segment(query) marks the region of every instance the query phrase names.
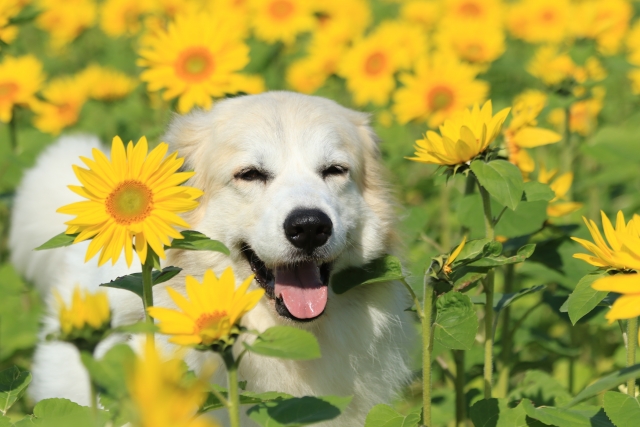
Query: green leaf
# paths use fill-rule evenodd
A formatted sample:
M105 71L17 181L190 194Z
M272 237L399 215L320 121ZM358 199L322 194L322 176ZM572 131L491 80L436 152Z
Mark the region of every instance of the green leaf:
M514 211L506 210L496 226L495 231L496 235L504 236L510 238L522 236L534 233L542 229L547 218L547 210L548 202L544 201L522 201Z
M517 292L513 293L504 294L500 293L494 293L493 304L494 310L498 312L510 305L515 301L526 295L537 292L546 289L547 285L539 285L523 289ZM486 294L479 294L471 297L472 302L475 304L486 304Z
M403 279L405 277L403 273L400 261L395 257L391 255L386 256L376 259L361 267L349 267L331 276L331 284L333 291L337 294L342 294L357 286Z
M637 427L640 416L640 404L636 398L622 393L609 391L604 394L604 402L603 406L606 414L616 427Z
M571 322L575 325L581 318L589 313L608 295L608 292L598 291L591 287L592 283L598 279L604 277L606 273L602 272L585 275L578 283L576 287L567 300L567 309Z
M511 210L515 210L522 198L524 184L521 172L516 166L505 160L495 160L487 162L476 160L471 163L470 167L480 183L499 203L510 208Z
M466 295L455 291L444 294L436 300L437 313L434 325L434 340L446 348L452 349L469 350L473 344L478 327L478 320L470 298Z
M127 290L132 292L142 298L143 296L142 273L135 273L119 277L108 283L102 284L100 286ZM174 266L164 267L161 271L156 270L152 272L152 278L154 286L169 280L178 274L182 269Z
M277 392L266 392L260 393L246 392L239 395L240 405L254 404L253 405L266 402L278 401L294 397L288 394ZM224 405L215 394L209 393L206 400L199 410L200 413L204 413L213 410L223 408ZM221 394L226 398L228 395L228 391L222 387L218 386L215 386L219 393Z
M0 415L0 427L12 427L13 425L10 418Z
M528 416L540 421L544 424L561 427L615 427L607 417L603 409L596 406L582 405L573 409L569 409L543 406L536 408L528 399L523 399L522 404Z
M371 409L367 415L364 427L418 427L420 424L422 407L420 410L412 412L405 416L401 414L389 406L384 404L378 404Z
M456 291L465 292L470 289L472 289L474 284L479 280L485 277L490 269L489 267L474 267L467 265L460 266L457 266L449 278L453 283Z
M159 327L146 321L142 321L132 324L119 326L111 329L109 332L116 333L133 334L152 333L156 333L159 331Z
M475 267L493 267L503 265L519 263L524 261L532 255L535 249L536 244L528 244L523 246L518 250L516 255L511 257L499 256L488 256L472 262L468 265Z
M46 242L33 250L43 250L69 246L73 244L74 241L78 234L72 234L60 233Z
M619 370L601 378L587 387L572 399L567 406L570 407L575 405L585 400L595 396L602 392L613 388L629 380L640 377L640 364L634 364L636 365Z
M33 417L22 420L16 424L17 427L30 426L53 427L66 427L75 426L82 427L101 426L105 424L109 418L109 414L105 411L98 409L94 415L92 408L79 405L67 399L54 398L42 400L35 406Z
M186 230L181 232L183 239L174 239L171 243L171 245L164 248L169 249L173 249L194 250L198 251L203 250L220 252L226 255L230 255L230 251L222 242L211 239L202 233L194 230Z
M529 399L536 405L540 406L545 405L550 406L554 405L559 406L571 400L572 396L558 381L546 372L538 370L528 370L525 374L523 379L519 380L515 388L511 391L507 397L508 401L518 401L524 399Z
M96 360L88 352L81 352L81 358L82 362L86 368L94 382L98 387L102 397L106 396L112 399L120 399L127 396L127 390L125 381L126 375L126 367L130 365L136 356L129 345L119 344L110 349L100 360Z
M6 414L8 410L20 397L24 392L31 381L32 377L30 372L22 371L16 366L11 367L0 372L0 413Z
M475 427L521 427L544 426L540 422L533 420L527 421L527 415L523 407L522 402L513 408L509 406L510 401L507 399L499 399L493 398L491 399L485 399L477 401L470 409L470 417Z
M482 239L478 239L467 241L465 245L455 261L457 263L466 260L474 259L482 255L491 255L487 252L490 250L489 246L493 241L489 239L484 238Z
M545 201L547 202L551 200L555 197L555 193L550 187L549 185L541 183L537 181L529 181L524 183L524 190L526 201L530 202L537 201Z
M351 397L328 396L318 397L305 396L300 398L293 398L282 400L262 403L250 408L247 413L252 420L263 427L279 427L283 426L292 427L302 426L317 423L334 419L342 413L351 401Z
M319 345L314 335L307 331L293 327L285 326L274 326L261 333L251 345L243 341L243 344L249 351L266 356L296 360L307 360L316 359L321 357Z

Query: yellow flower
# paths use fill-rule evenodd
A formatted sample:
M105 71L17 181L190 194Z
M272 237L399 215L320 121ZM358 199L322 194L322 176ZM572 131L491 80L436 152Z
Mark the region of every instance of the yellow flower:
M622 211L618 211L615 228L605 214L601 212L603 230L607 241L604 240L595 222L582 217L593 238L594 243L575 237L571 238L594 255L582 254L574 254L574 258L580 259L594 266L601 268L611 268L619 270L640 270L640 217L636 216L626 224Z
M160 356L151 342L147 341L142 355L137 357L132 365L128 367L126 382L129 395L133 404L133 415L132 426L137 427L218 427L217 423L205 417L196 417L199 409L206 399L207 383L203 378L188 378L186 364L179 358L166 359Z
M395 39L393 34L389 34L385 31L375 31L377 32L355 42L350 50L346 52L338 69L338 74L346 79L347 88L352 93L354 101L357 105L364 105L370 102L377 105L383 105L388 102L390 94L395 86L394 74L400 66L400 60L398 48L394 43Z
M477 104L471 110L467 109L461 114L452 119L446 120L440 128L441 136L431 130L427 132L424 139L416 141L416 157L408 158L417 162L450 166L466 163L487 149L490 144L499 134L509 112L510 108L503 109L494 116L492 112L492 104L489 99L480 110Z
M274 43L280 41L286 44L292 44L300 33L311 31L315 27L315 23L312 6L314 4L308 0L250 0L253 11L253 20L252 24L256 36L260 39L270 43Z
M21 4L16 0L0 0L0 42L7 44L11 43L17 35L18 31L18 26L14 25L9 25L10 19L16 16L21 11ZM2 48L2 43L0 43L0 51Z
M238 93L253 94L258 94L264 92L266 89L266 84L262 75L254 74L253 75L238 73L236 73L231 75L225 92L232 94Z
M482 23L487 26L496 25L500 25L502 17L502 4L501 0L443 0L444 12L443 21L450 22L463 26L473 22L477 22Z
M611 308L605 316L611 324L616 320L634 318L640 316L640 274L634 272L630 274L617 274L604 277L597 280L591 285L593 289L600 291L616 292L622 295L616 299Z
M570 118L569 123L570 131L585 136L589 135L597 128L597 118L603 106L603 101L605 94L604 88L595 86L592 90L593 98L580 101L573 103L570 108ZM558 108L550 112L548 120L559 129L563 129L565 125L565 110Z
M509 157L509 161L519 167L525 177L535 169L535 165L533 160L524 148L532 148L557 142L561 140L561 135L553 131L537 127L537 117L540 112L545 106L547 97L544 93L534 90L528 90L519 95L514 101L512 112L512 118L508 128L504 131L505 141Z
M626 38L626 45L628 53L627 59L632 65L640 66L640 20L637 20L632 27L628 34Z
M371 19L371 8L366 0L323 0L316 4L314 10L318 20L313 36L315 42L326 46L346 43L361 35L370 23Z
M37 26L51 34L50 42L54 49L59 49L72 41L84 31L94 25L97 13L96 2L92 0L68 0L63 1L55 0L38 0L38 6L42 11L38 16L36 20Z
M153 0L106 0L101 6L101 15L100 26L104 33L111 37L119 37L125 35L136 35L141 29L140 23L143 16L153 11L155 6Z
M42 92L46 102L37 102L33 103L32 108L36 115L33 121L36 128L43 132L49 133L55 135L59 134L63 129L76 123L79 118L80 112L88 97L87 91L87 87L81 79L77 77L61 77L51 80L45 87Z
M466 234L463 238L463 239L459 245L456 248L449 256L443 268L444 273L447 274L451 273L452 270L450 266L456 259L461 252L465 245L466 243L467 238Z
M123 98L133 91L137 84L137 80L132 78L121 72L111 68L98 66L94 64L79 73L78 77L86 87L88 95L91 99L110 101Z
M549 184L549 185L555 196L549 203L547 210L547 215L550 217L561 217L567 215L576 211L582 207L582 203L561 200L565 200L573 181L573 172L567 172L556 177L557 173L557 169L553 169L548 172L544 166L541 166L538 177L538 181L544 184Z
M396 50L398 69L409 69L413 67L417 60L427 54L428 50L427 35L425 31L417 25L398 20L387 20L380 23L371 35L374 38L378 37L386 39L390 43L395 45Z
M428 122L429 127L438 126L446 119L460 112L465 108L482 101L487 96L488 86L484 81L475 80L478 70L470 65L462 63L453 56L441 54L435 54L430 61L423 59L416 65L415 74L403 74L399 76L404 87L398 89L394 96L394 104L392 108L399 122L403 124L415 119Z
M597 43L599 51L606 55L612 55L617 53L629 27L629 22L633 14L633 9L629 1L625 0L586 0L581 2L577 2L574 7L574 19L569 20L572 26L572 31L577 38L584 38L595 39Z
M159 322L160 333L171 335L170 342L182 345L201 345L210 346L220 341L228 341L233 327L238 323L242 316L254 308L264 293L263 289L247 291L254 277L250 275L236 290L233 270L229 266L218 279L211 269L205 272L202 283L190 275L186 277L186 290L189 300L173 289L167 288L168 293L180 310L158 307L148 307L148 313Z
M111 317L108 298L105 292L99 291L93 294L89 293L87 289L81 290L77 285L74 289L71 302L68 306L58 292L54 293L58 306L58 313L61 331L64 337L72 339L77 337L83 334L85 329L100 330L106 329L110 323Z
M562 41L567 36L569 24L572 20L572 6L569 0L520 0L512 5L507 15L507 25L511 33L516 37L531 43L539 43L546 42L557 43Z
M16 57L6 56L0 64L0 121L5 123L10 121L12 117L12 111L15 106L25 106L33 104L36 101L35 94L39 89L45 77L42 71L42 65L32 54L20 57Z
M528 65L527 69L533 76L538 78L548 85L555 85L574 77L578 67L567 53L559 53L557 48L553 46L546 46L538 49L533 58Z
M181 15L176 17L175 22L170 23L167 30L160 30L147 39L148 45L141 49L138 64L147 68L141 75L141 79L148 83L149 91L158 91L164 89L163 97L166 101L178 97L178 111L184 114L196 105L206 109L212 106L212 97L220 97L232 90L231 85L234 74L243 68L249 61L249 47L241 40L236 38L237 34L233 29L234 20L202 13L197 15Z
M441 14L441 7L438 1L430 0L411 0L403 2L400 11L400 15L402 19L412 23L421 25L425 30L429 30L433 29L440 18Z
M148 147L146 138L142 137L135 146L130 141L126 149L120 137L114 137L112 145L110 161L98 148L93 150L94 159L80 157L89 169L85 169L74 165L74 171L82 186L70 185L70 189L87 200L64 206L58 212L77 216L68 222L67 234L79 233L74 243L93 238L87 250L86 262L101 251L98 262L100 266L111 258L113 265L118 260L124 247L126 263L132 265L132 243L135 236L135 249L142 263L146 261L148 244L159 257L165 258L163 245L170 245L169 236L179 240L183 237L174 227L190 227L176 214L191 210L198 206L197 198L203 194L201 190L180 185L193 176L194 172L175 172L183 165L183 160L174 153L164 159L169 146L165 143L161 143L147 155Z
M288 69L286 75L286 81L296 91L309 94L313 93L322 86L328 77L336 72L339 62L345 49L344 45L332 43L329 38L330 43L324 43L324 40L314 39L310 47L308 56L292 63Z
M488 27L482 22L473 22L463 27L448 25L442 26L436 38L439 47L444 50L452 49L460 59L473 63L486 63L494 61L504 53L505 49L505 39L503 30L498 27Z

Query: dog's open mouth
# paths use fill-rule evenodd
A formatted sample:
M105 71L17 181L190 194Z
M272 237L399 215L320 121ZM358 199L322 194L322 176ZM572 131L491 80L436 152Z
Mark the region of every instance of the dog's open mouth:
M290 265L284 265L269 269L265 264L247 244L243 244L240 249L249 263L259 285L264 288L267 296L275 301L275 309L282 316L298 321L307 321L314 320L324 312L327 302L329 277L331 272L331 263L319 264L313 261L306 261Z

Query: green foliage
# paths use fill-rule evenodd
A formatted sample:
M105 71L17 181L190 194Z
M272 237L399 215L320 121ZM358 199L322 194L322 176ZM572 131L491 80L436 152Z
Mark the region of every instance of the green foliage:
M538 421L527 417L527 414L523 405L524 401L512 406L510 400L493 398L480 400L473 405L470 410L470 417L473 422L475 427L541 427L544 425Z
M35 407L32 415L14 424L15 427L26 427L31 426L52 427L87 426L104 425L108 419L108 414L104 411L98 409L94 412L91 408L79 405L66 399L56 399L46 399L39 402Z
M436 342L446 348L452 349L469 350L473 344L478 327L478 320L470 298L466 295L458 292L450 292L439 297L436 303L437 313L434 323L434 338Z
M200 232L191 230L180 231L184 239L176 239L172 240L171 245L164 248L167 249L177 249L201 251L204 250L218 252L228 255L230 254L229 249L221 242L211 239Z
M401 414L390 406L384 404L380 404L373 407L368 414L365 423L364 427L418 427L421 422L421 412L422 408L412 412L405 416Z
M542 291L542 290L546 289L546 285L540 285L522 289L516 292L506 294L498 293L494 293L493 303L493 307L496 312L499 312L521 298L527 295ZM475 304L486 304L486 294L483 294L471 297L472 302Z
M47 241L40 246L33 250L44 250L68 246L72 245L78 234L72 234L60 233Z
M334 419L340 415L351 401L351 397L326 396L318 397L306 396L301 398L291 398L261 403L248 409L247 413L252 420L263 427L295 427L313 424Z
M570 407L599 394L600 393L613 388L631 379L634 379L640 377L640 364L637 364L630 367L624 368L603 377L591 384L579 393L569 402L567 406Z
M142 273L133 273L128 275L119 277L107 283L102 284L99 286L127 290L136 294L141 298L143 297L143 292ZM161 271L155 270L152 273L153 286L167 281L179 274L182 269L174 266L164 267Z
M255 393L249 392L239 394L239 400L241 405L252 405L276 401L282 401L282 400L294 397L286 393L274 392ZM201 407L200 412L203 413L213 410L223 408L225 404L213 393L208 393L207 398ZM224 398L228 398L228 391L222 387L217 385L212 385Z
M471 163L471 169L480 183L496 201L514 211L522 199L524 184L520 170L515 166L507 161L503 160L495 160L487 162L476 160Z
M349 267L331 276L331 284L332 288L336 294L342 294L357 286L400 280L405 277L399 260L395 257L391 255L386 256L376 259L361 267Z
M602 408L595 406L582 405L571 409L552 407L535 407L530 401L525 399L522 404L527 416L542 422L547 425L553 425L561 427L614 427L606 415Z
M608 417L616 427L633 427L637 426L640 419L640 404L636 398L622 393L609 391L604 394L603 407L605 412Z
M32 377L30 372L22 371L15 366L0 372L0 411L4 416L11 407L20 397L24 392L31 381Z
M607 296L608 292L597 291L591 287L594 282L606 274L603 272L596 272L583 277L578 283L576 287L567 300L567 311L571 320L574 325L583 317L589 313Z
M274 326L259 334L255 341L251 344L243 342L244 347L251 352L265 356L296 360L306 360L315 359L320 357L320 348L315 336L311 333L301 329L287 326Z

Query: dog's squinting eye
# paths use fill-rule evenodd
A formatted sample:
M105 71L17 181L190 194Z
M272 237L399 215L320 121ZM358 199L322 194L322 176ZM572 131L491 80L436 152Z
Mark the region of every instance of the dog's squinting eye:
M255 168L248 168L242 170L234 175L234 178L245 181L257 181L266 182L269 178L268 174Z
M331 176L346 175L348 172L348 167L341 165L332 165L322 170L322 175L325 179Z

